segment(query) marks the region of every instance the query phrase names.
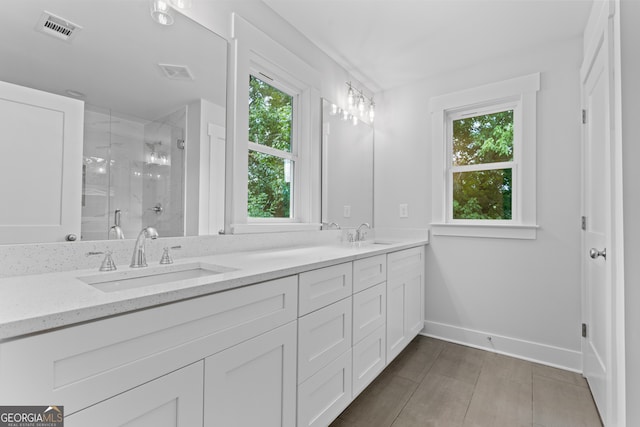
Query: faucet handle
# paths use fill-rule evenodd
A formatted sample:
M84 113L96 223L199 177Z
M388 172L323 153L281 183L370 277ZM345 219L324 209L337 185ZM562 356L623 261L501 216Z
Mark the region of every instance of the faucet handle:
M92 256L98 255L105 254L105 256L99 269L99 271L112 271L117 270L116 264L113 260L112 255L112 251L108 250L106 252L98 251L90 251L85 254L87 257Z
M175 246L169 247L164 247L163 250L163 254L160 261L160 264L171 264L173 263L173 259L170 253L170 249L174 249L174 250L183 248L179 245Z
M171 256L169 247L164 247L162 256L160 260L160 264L172 264L173 262L172 256Z
M105 257L99 269L99 271L112 271L117 270L116 264L113 260L112 255L112 251L106 251L105 253Z

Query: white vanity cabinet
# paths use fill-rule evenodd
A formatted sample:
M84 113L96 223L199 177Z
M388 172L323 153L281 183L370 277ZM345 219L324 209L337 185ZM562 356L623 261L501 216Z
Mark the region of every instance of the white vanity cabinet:
M65 416L64 422L66 427L111 427L116 426L139 427L190 427L202 425L203 411L202 389L203 385L203 362L201 361L175 371L69 416Z
M175 303L0 343L0 402L5 405L23 405L32 402L53 402L64 407L67 416L161 377L293 321L297 319L297 275L283 278ZM290 387L295 388L295 376L286 377ZM256 358L263 353L256 347ZM136 403L128 400L127 405Z
M295 275L168 304L0 342L0 405L52 404L64 406L66 426L103 426L246 427L326 427L364 390L423 327L424 309L424 247L420 246L301 272Z
M388 270L387 285L387 334L386 338L387 352L387 364L391 362L424 327L424 247L422 246L391 253L387 255Z

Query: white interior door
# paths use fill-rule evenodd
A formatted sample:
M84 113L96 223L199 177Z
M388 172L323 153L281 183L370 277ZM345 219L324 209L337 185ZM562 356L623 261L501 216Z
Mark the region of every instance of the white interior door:
M585 115L583 167L583 210L585 218L582 249L583 303L583 320L586 326L586 335L583 340L583 372L588 381L600 414L606 425L611 409L612 377L612 286L610 260L611 254L605 253L611 242L611 186L610 153L611 139L610 130L611 110L609 52L606 41L597 49L583 78L582 90Z
M71 234L80 237L80 230L83 126L84 120L84 102L74 99L0 81L0 132L3 138L0 144L0 226L0 244L64 241L66 236Z

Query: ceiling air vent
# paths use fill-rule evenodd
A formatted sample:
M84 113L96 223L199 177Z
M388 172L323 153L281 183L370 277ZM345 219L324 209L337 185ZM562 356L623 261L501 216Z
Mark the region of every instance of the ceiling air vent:
M158 64L161 69L167 78L175 80L195 80L191 72L187 66L180 65L164 64Z
M82 29L82 27L65 19L45 11L44 11L39 20L36 27L37 30L44 33L66 41L70 41L74 37L76 33Z

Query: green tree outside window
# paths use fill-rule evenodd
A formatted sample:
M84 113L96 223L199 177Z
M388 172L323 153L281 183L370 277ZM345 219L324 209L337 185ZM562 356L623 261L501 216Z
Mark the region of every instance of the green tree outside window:
M491 164L513 161L513 110L453 120L452 166L457 167L453 174L453 219L493 219L508 220L512 219L512 171L511 167L501 168L491 167ZM463 166L488 165L486 170L465 171Z
M248 156L248 216L266 218L289 218L291 214L291 196L294 162L287 158L250 149ZM287 153L292 152L293 97L253 76L250 76L249 89L249 141L267 147Z

